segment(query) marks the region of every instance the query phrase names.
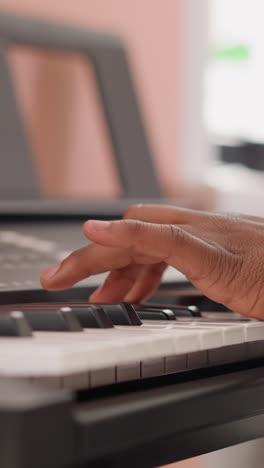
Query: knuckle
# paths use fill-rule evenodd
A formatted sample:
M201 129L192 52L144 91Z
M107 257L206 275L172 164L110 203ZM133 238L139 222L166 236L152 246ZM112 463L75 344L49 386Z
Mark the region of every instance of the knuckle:
M131 205L125 210L123 215L123 219L133 219L136 215L138 211L142 205L140 204L134 204L136 205Z
M237 298L239 285L241 282L241 272L243 268L243 258L239 255L225 252L217 250L213 256L205 258L205 262L208 262L208 272L205 278L209 280L209 287L212 288L222 286L219 290L220 297L219 295L218 301L225 304L228 308L232 309Z
M179 247L182 244L186 237L186 236L185 232L179 227L174 225L169 225L165 227L161 226L161 229L166 229L166 232L168 240L168 253L167 257L171 257L172 256L174 252L175 246Z
M173 243L176 242L180 243L179 242L185 239L186 236L184 230L177 226L173 225L169 225L170 231L170 237Z
M141 222L137 220L131 220L129 219L125 221L125 224L130 233L133 237L138 236L140 235L144 227L144 223Z
M209 271L210 276L216 280L224 280L228 285L235 278L237 273L239 262L230 254L224 253L220 250L218 248L213 256L208 254L207 259L205 258L209 266Z
M79 266L84 262L85 254L84 256L85 251L84 248L81 248L73 252L61 262L61 266L64 268L72 269L70 270L72 271L79 271L77 270L81 267Z
M141 222L142 221L128 219L121 222L125 224L125 236L129 242L130 253L131 257L131 262L133 258L133 262L134 261L139 250L141 251L145 246L146 239L144 239L144 237L145 223Z
M227 256L222 255L222 269L226 278L226 287L227 287L231 290L232 290L236 289L236 285L238 281L238 280L241 276L241 272L243 267L243 258L239 255L234 254L230 253L232 254L226 255Z
M263 317L263 308L264 292L263 294L264 286L264 267L262 262L254 261L250 260L252 261L245 264L247 276L245 280L245 286L244 293L246 302L247 300L248 306L247 315L257 318ZM251 302L249 305L249 297Z
M221 231L223 233L228 235L231 231L235 232L240 229L240 220L239 216L237 216L231 213L226 213L222 214L216 213L214 213L210 215L210 220L217 230L217 231Z
M115 226L120 229L117 229L118 236L120 236L121 245L126 248L129 248L132 254L138 249L135 247L142 243L142 223L140 221L127 219L128 220L123 220L116 222ZM113 233L115 233L115 229L113 229Z

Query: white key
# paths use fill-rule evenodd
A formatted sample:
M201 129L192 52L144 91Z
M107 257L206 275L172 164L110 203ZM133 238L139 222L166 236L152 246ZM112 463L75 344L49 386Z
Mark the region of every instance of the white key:
M165 372L167 373L171 373L186 370L187 368L187 354L183 354L185 355L173 356L169 356L165 358Z
M250 341L264 340L264 322L259 321L252 319L252 321L244 322L239 321L235 322L223 322L219 323L215 322L212 323L213 326L224 326L226 335L228 334L230 338L228 343L226 339L226 344L233 344L245 341L247 342ZM232 341L232 334L237 337L237 340L233 339ZM242 332L244 336L244 340L242 337Z
M32 384L41 387L43 387L51 389L61 389L62 387L62 381L61 377L53 376L42 376L38 377L33 377L32 380Z
M94 331L75 333L56 333L40 332L36 333L36 339L25 339L9 338L4 340L0 339L0 372L24 374L29 370L31 375L41 373L51 375L58 374L62 375L89 370L114 366L118 364L126 364L137 360L138 362L144 356L151 359L154 350L157 355L160 343L160 354L162 355L166 352L172 352L172 347L165 338L158 337L155 341L156 350L152 336L134 335L128 336L117 330L98 330Z
M175 354L181 354L189 352L199 351L200 350L223 345L223 339L221 331L212 327L193 327L188 324L186 325L182 322L170 322L172 321L158 323L154 321L149 323L144 322L142 329L147 329L155 333L161 332L163 335L165 330L167 334L172 336L174 342Z
M39 332L35 333L35 339L19 339L13 338L4 340L0 339L0 372L24 374L29 371L31 375L38 373L52 375L57 374L61 375L114 366L138 361L144 357L148 358L164 356L173 352L173 345L166 336L157 336L153 338L152 334L143 334L127 333L123 330L88 330L78 333L59 333Z
M259 340L259 341L248 342L247 345L247 355L248 359L253 359L257 358L264 357L264 341Z
M144 367L149 359L160 363L165 359L165 372L170 372L173 365L173 358L177 371L177 357L196 352L204 351L214 348L218 348L245 340L259 340L263 337L264 323L254 321L237 325L213 323L207 324L196 323L190 327L189 323L179 322L155 322L146 322L140 327L117 327L113 329L88 329L80 333L48 332L34 332L34 338L0 338L0 376L29 376L58 377L81 373L86 373L103 369L116 368L116 377L119 382L122 378L122 366L138 376L138 367L133 369L133 364L141 362ZM160 372L157 364L155 372ZM248 348L251 355L253 348Z
M145 327L124 327L117 329L106 329L87 330L77 333L49 332L34 332L34 338L16 338L0 339L0 374L15 375L62 375L120 365L131 363L145 359L154 359L200 350L202 335L214 336L214 331L199 332L192 330L177 329L170 326L158 329L156 326L151 328Z
M195 351L200 349L200 340L196 331L188 329L184 330L183 328L175 327L174 322L173 323L165 321L158 322L158 321L149 322L144 322L142 326L116 327L128 336L133 335L137 337L141 336L145 336L157 343L161 339L166 341L166 346L164 342L164 352L162 355L158 350L156 345L153 346L152 355L145 356L151 358L182 353L183 353L185 349L189 351Z
M246 359L247 357L247 344L245 343L244 343L232 346L226 346L221 348L209 350L208 353L208 361L209 365L217 365L221 364L241 361Z
M225 327L225 332L226 336L229 335L229 340L226 340L226 344L233 344L245 341L247 342L250 341L264 340L264 322L252 319L252 321L244 322L238 320L237 322L220 322L222 323L213 322L209 323L214 327L221 326ZM236 336L238 340L232 339L232 335ZM242 332L243 330L244 340L242 337ZM206 326L210 325L206 322Z
M142 378L155 376L162 375L165 373L165 358L159 358L161 359L144 360L141 364L141 376Z
M253 322L248 322L244 325L245 341L249 342L250 341L264 340L264 322L258 321L251 321Z
M191 353L187 355L187 367L190 369L195 369L207 366L208 362L207 355L207 351L201 351L199 352Z
M179 321L179 326L186 327L198 330L214 330L216 333L217 329L222 335L222 345L228 345L241 343L245 341L244 334L244 330L243 325L234 323L226 322L207 322L197 321L193 320L195 321L189 322ZM215 346L210 347L218 347L217 343L215 343Z
M90 372L90 384L91 388L105 385L114 384L116 381L116 374L115 369L116 368L112 367L110 368L106 368L98 370L94 370Z
M138 379L140 378L140 363L139 361L137 362L120 366L117 367L116 374L117 382L121 382Z
M66 389L73 389L73 390L89 388L90 384L89 373L87 372L82 372L78 373L72 374L62 377L62 387Z
M20 377L19 379L16 377L10 377L0 376L0 382L4 380L9 382L11 387L15 388L14 387L18 382L25 385L27 387L32 387L33 383L33 378L31 377Z

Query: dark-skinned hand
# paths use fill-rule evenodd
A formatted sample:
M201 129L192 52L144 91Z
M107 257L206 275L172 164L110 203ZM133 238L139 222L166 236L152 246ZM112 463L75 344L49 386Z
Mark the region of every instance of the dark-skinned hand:
M264 319L264 218L244 215L220 214L189 210L170 206L136 205L127 209L123 220L107 222L90 220L83 224L83 232L92 243L74 252L61 263L44 272L41 277L41 283L45 289L58 290L69 288L77 282L91 275L110 271L105 283L91 295L90 301L99 302L140 302L146 300L158 287L164 270L169 265L182 272L191 283L204 294L216 302L221 302L233 311L259 319Z

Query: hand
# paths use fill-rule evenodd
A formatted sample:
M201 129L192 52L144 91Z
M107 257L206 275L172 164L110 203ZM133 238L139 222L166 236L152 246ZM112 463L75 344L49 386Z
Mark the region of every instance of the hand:
M224 304L233 311L264 320L264 218L242 215L231 215L201 212L168 206L139 205L130 207L126 212L123 220L107 222L90 220L85 223L83 229L85 236L94 243L74 252L60 264L43 273L41 279L43 287L54 290L68 288L77 282L91 275L111 271L104 284L91 295L90 300L97 302L116 302L120 301L135 302L143 301L152 294L159 285L163 271L170 265L183 273L192 284L204 294L213 300Z

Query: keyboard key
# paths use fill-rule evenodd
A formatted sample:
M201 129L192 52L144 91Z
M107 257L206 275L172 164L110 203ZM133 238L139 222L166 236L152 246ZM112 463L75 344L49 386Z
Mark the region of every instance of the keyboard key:
M187 354L182 354L184 355L174 356L169 356L165 358L165 371L166 373L170 373L182 371L187 369Z
M133 305L133 306L137 312L141 320L170 320L174 321L176 320L173 311L164 307L152 306L153 305L135 304L137 305Z
M151 304L133 304L133 306L138 313L147 312L154 312L154 311L165 314L167 316L167 320L175 320L175 317L200 317L200 313L199 309L195 306L177 306L161 304L149 303Z
M207 357L207 351L200 351L192 353L191 353L187 355L187 367L190 369L201 368L207 366L208 362Z
M257 321L248 322L243 325L244 329L245 337L245 341L251 341L264 340L264 322L259 321L255 320Z
M32 380L32 385L36 386L41 388L42 387L54 390L61 389L62 387L62 380L60 377L56 376L39 376L37 377L33 377Z
M174 315L171 311L167 311L170 313L166 313L166 310L162 311L153 310L149 309L150 310L144 311L138 310L137 312L141 320L166 320L176 320Z
M141 366L141 376L142 378L158 376L159 375L163 375L165 372L165 361L164 357L159 359L153 359L142 361Z
M80 373L76 373L65 376L62 379L62 387L65 389L75 390L76 389L84 389L89 388L90 383L89 380L89 376L88 372L78 372Z
M116 375L117 382L121 382L139 379L140 377L140 362L135 362L130 364L118 366L117 368Z
M113 328L113 324L108 315L103 309L103 308L97 305L91 305L84 307L78 307L74 306L70 308L77 316L83 328Z
M177 347L175 354L180 354L208 349L225 345L224 344L223 330L221 328L204 326L202 324L199 326L193 326L193 321L184 322L178 321L174 322L167 322L167 325L156 322L151 323L147 321L143 323L143 329L152 330L152 333L161 333L162 335L166 335L172 339Z
M245 343L241 343L243 344L239 344L232 346L225 346L221 348L217 349L213 349L208 351L208 361L209 365L217 365L221 364L241 361L245 360L248 356L247 355L247 344Z
M176 322L178 327L188 328L196 330L205 330L207 329L215 332L218 331L222 336L222 345L231 345L243 342L245 341L244 334L245 334L244 327L243 323L233 323L235 322L228 323L221 320L219 321L203 320L204 319L192 320L183 319ZM215 343L215 347L220 346Z
M264 340L258 341L248 342L247 345L247 355L248 359L252 359L263 358L264 356Z
M12 336L27 337L32 336L32 330L24 315L21 311L13 311L8 314L0 314L0 336Z
M112 368L107 368L96 370L91 371L90 374L90 384L91 388L97 387L99 386L108 385L112 384L116 382L116 374L115 367L110 367Z
M141 325L142 323L135 309L132 304L126 303L119 303L117 304L95 304L100 306L105 312L107 314L114 325Z
M59 310L45 309L32 310L30 309L23 309L23 312L27 320L31 326L33 330L44 331L69 331L73 332L82 331L82 327L77 317L70 308L66 307Z

